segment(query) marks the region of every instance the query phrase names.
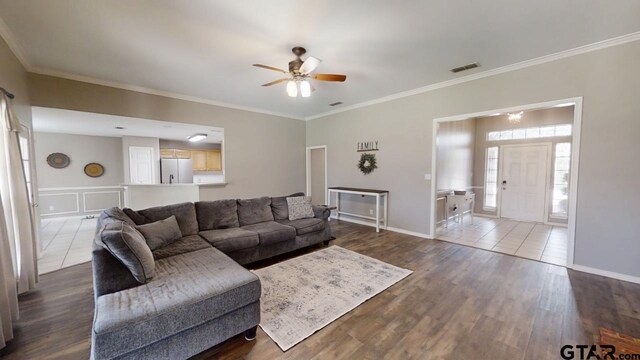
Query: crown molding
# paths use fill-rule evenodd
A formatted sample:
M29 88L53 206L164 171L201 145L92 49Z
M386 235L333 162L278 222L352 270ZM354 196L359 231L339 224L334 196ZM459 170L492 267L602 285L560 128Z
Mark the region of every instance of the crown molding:
M640 31L590 44L559 52L489 70L437 83L414 89L351 105L338 109L311 116L305 118L306 121L317 119L331 115L390 101L419 94L492 76L550 62L585 53L640 40Z
M0 16L0 37L2 37L7 44L9 48L27 71L30 71L32 67L25 55L25 52L13 34L4 20Z
M111 81L80 75L73 74L52 70L40 68L33 68L29 71L32 73L62 78L70 80L88 83L148 94L166 97L181 100L198 103L257 113L287 118L304 121L302 117L250 107L207 99L181 94L165 91Z
M0 17L0 35L7 43L11 50L28 72L56 77L143 93L210 105L293 119L307 121L321 118L331 115L407 97L492 76L570 57L581 54L640 40L640 31L589 44L552 54L461 77L401 92L322 113L305 117L298 116L218 101L144 87L62 72L54 70L33 67L25 56L25 52L5 22Z

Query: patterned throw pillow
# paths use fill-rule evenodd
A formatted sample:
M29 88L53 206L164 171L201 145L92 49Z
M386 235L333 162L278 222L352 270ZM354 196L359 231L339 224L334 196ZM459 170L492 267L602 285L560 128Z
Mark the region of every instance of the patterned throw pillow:
M299 196L297 197L289 197L285 200L287 200L289 216L289 220L295 220L314 217L314 213L311 202L311 196Z

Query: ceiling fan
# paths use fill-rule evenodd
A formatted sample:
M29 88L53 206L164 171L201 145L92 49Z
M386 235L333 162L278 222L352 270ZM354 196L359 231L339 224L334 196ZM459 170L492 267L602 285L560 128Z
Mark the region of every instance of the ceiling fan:
M309 56L304 62L300 57L306 53L306 49L302 47L295 47L291 50L296 56L295 60L289 62L289 71L274 67L260 64L252 64L254 66L283 73L288 76L262 85L263 86L270 86L284 82L287 82L287 94L291 97L297 97L298 93L298 85L302 97L309 97L311 92L315 90L309 81L311 79L322 81L343 82L346 80L346 75L334 74L311 74L316 68L322 60Z

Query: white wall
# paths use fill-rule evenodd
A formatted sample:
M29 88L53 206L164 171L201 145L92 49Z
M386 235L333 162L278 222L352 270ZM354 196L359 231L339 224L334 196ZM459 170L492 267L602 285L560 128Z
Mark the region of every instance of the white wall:
M421 233L430 233L430 182L423 179L426 172L431 174L432 119L574 97L583 97L580 167L578 185L575 263L587 267L633 276L640 277L640 238L639 205L640 153L640 72L636 70L640 52L640 42L636 41L493 76L328 116L307 123L307 146L328 145L329 186L347 186L390 189L389 225ZM362 138L379 139L383 145L377 154L379 169L367 176L360 174L355 166L357 155L353 149L354 144Z

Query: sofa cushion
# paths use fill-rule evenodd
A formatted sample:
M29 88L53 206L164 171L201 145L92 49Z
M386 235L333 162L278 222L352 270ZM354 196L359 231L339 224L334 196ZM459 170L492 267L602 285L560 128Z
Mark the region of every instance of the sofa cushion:
M105 224L98 233L97 239L101 245L127 268L138 282L145 283L151 280L155 274L155 265L152 253L143 236L135 229L122 221L119 221Z
M189 235L178 240L166 246L156 250L152 251L154 259L157 260L172 256L178 255L203 249L211 247L211 245L201 237L198 235Z
M141 225L169 218L171 215L175 215L182 234L182 236L194 235L198 234L198 225L194 203L182 203L170 205L150 208L136 211L128 208L122 209L137 225Z
M296 229L292 227L280 224L273 221L244 226L241 229L252 231L258 233L260 244L271 244L291 240L295 240L296 234Z
M289 196L273 197L271 199L271 206L275 221L276 220L288 220L289 216L288 206L287 201L287 197L291 197L304 196L304 193L295 193Z
M210 247L206 249L161 259L156 262L156 277L149 283L115 293L100 296L96 302L94 325L94 346L96 350L95 358L114 358L156 342L219 317L247 305L259 301L261 289L259 280L256 275L245 269L218 250Z
M104 224L108 222L121 221L125 222L131 226L135 226L136 224L132 219L127 216L123 210L117 207L113 207L104 210L100 215L98 219L97 225L101 228Z
M257 233L240 228L231 228L227 229L219 229L200 232L200 235L212 245L221 251L228 252L255 247L259 244L259 238Z
M268 197L260 197L262 198L246 199L241 199L237 200L239 224L242 226L275 220L270 206L272 200Z
M175 216L173 215L166 219L142 225L136 226L136 228L144 237L151 250L153 251L168 245L182 238L182 235Z
M196 202L195 205L199 230L202 231L217 229L222 229L235 227L239 227L239 223L237 211L237 200L230 200L206 201Z
M305 218L307 219L289 220L279 220L278 223L295 228L297 235L302 235L314 232L321 231L325 230L325 223L322 219L316 218Z
M287 200L289 211L289 220L295 220L309 218L314 218L314 212L312 206L312 201L310 196L300 196L298 197L288 197Z

